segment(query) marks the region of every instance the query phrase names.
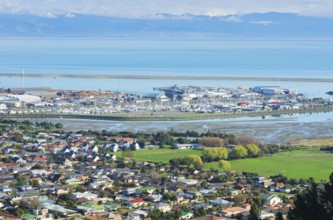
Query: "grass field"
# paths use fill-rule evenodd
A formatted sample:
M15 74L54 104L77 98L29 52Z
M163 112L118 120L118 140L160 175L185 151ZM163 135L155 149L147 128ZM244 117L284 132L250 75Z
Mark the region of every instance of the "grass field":
M190 155L193 154L201 156L203 151L199 150L187 149L182 150L164 149L152 149L150 150L149 150L132 151L134 160L144 161L151 162L155 162L168 163L170 159L177 158ZM117 152L116 155L118 156L122 156L122 152Z
M286 176L290 178L306 178L313 177L316 181L324 180L328 180L330 173L333 172L333 154L323 152L317 149L311 150L301 150L289 152L285 152L277 154L273 156L252 159L248 159L231 161L231 170L240 171L255 172L261 175L268 177L274 175L281 174ZM212 163L206 164L207 168L213 168L218 169L218 163Z
M231 170L241 172L245 171L250 172L254 172L267 177L274 175L281 174L291 178L302 178L306 179L312 176L316 181L324 180L328 180L330 173L333 172L333 154L321 151L317 148L313 148L314 149L292 151L279 153L273 156L251 159L237 160L231 161ZM133 151L133 159L141 161L155 162L168 163L170 159L186 156L193 154L201 156L203 151L188 149L183 150L163 149L153 149L151 150L147 150ZM217 162L205 164L205 168L210 169L210 168L219 169ZM116 156L122 156L122 152L117 152Z
M318 139L304 140L292 141L291 144L298 145L302 145L314 147L329 146L333 146L333 138L320 138L322 139Z

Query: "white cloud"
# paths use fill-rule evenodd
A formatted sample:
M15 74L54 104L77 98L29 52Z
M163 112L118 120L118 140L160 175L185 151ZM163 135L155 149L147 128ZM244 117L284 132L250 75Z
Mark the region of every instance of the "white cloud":
M138 18L144 18L162 14L170 14L180 16L183 14L187 14L213 16L219 16L240 15L250 13L280 12L323 17L329 17L333 18L333 0L277 0L239 0L235 1L227 0L0 0L0 13L11 13L9 14L24 13L33 14L42 16L55 15L53 16L80 14Z
M251 24L268 25L273 24L278 24L278 22L271 21L267 20L262 20L260 21L250 21Z
M233 15L227 17L223 20L228 22L239 23L244 21L240 18L240 17Z

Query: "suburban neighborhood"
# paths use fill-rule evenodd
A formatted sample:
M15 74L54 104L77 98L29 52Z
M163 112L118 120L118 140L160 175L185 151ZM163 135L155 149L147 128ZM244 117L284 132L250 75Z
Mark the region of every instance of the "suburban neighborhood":
M268 178L252 173L240 173L229 171L225 169L205 169L202 165L190 162L185 165L178 161L172 161L165 163L133 160L133 152L153 152L163 148L169 148L172 152L199 151L205 150L206 146L213 143L215 139L208 137L201 137L195 132L187 132L188 137L185 142L181 137L171 144L164 133L155 134L149 142L125 132L115 134L89 131L73 132L63 132L61 124L43 123L34 124L28 121L2 120L0 136L1 152L0 175L0 215L2 219L145 219L250 219L254 214L259 219L275 219L277 215L285 219L289 210L293 207L293 198L296 193L308 187L308 181L287 180L283 175ZM228 150L236 147L230 141Z

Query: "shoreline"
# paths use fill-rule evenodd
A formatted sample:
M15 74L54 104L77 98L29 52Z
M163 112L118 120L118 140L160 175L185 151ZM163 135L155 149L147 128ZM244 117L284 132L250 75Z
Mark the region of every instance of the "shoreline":
M4 76L13 77L27 77L50 78L84 78L107 79L136 79L157 80L155 79L162 80L227 80L234 81L232 80L241 81L239 80L248 81L279 81L300 82L333 82L333 78L298 78L276 77L243 77L221 76L208 76L204 77L200 76L164 76L142 75L110 75L78 74L67 74L35 73L24 74L14 73L0 73L0 77L6 77Z
M158 113L152 116L145 116L147 115L139 116L131 116L131 114L113 115L95 115L67 114L51 113L29 114L19 114L1 115L1 118L15 118L48 119L55 118L78 119L100 120L115 121L188 121L199 120L222 119L234 118L249 117L256 117L271 116L282 115L297 114L318 113L322 113L333 112L333 107L317 107L313 108L299 109L277 110L272 111L252 112L228 113L197 113L189 115L188 113L182 113L175 115L157 115Z

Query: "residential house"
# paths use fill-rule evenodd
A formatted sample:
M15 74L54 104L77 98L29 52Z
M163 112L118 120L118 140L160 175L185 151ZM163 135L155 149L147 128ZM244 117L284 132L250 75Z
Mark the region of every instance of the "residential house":
M145 203L145 201L141 199L131 199L133 200L129 200L128 203L127 201L128 207L133 208L137 208L144 205Z
M157 203L153 203L151 204L152 208L153 209L157 209L163 212L170 212L171 210L171 208L169 204L161 202L155 202Z
M266 177L258 177L254 178L254 185L258 187L266 188L272 185L273 183L271 179L267 179Z
M138 188L129 188L124 191L123 192L124 195L127 196L132 196L136 195L137 189Z
M43 204L48 211L48 212L59 216L68 218L71 217L75 217L77 215L77 211L64 208L64 207L59 205L47 203Z
M34 160L34 162L42 163L46 163L48 160L48 158L40 157L35 157Z
M162 201L163 196L159 194L153 194L155 195L150 195L147 199L150 201L154 202L158 202Z
M27 161L18 156L14 157L11 158L11 159L14 163L25 164L27 163Z
M226 207L230 207L234 205L234 203L227 200L225 200L221 198L216 198L218 199L212 200L210 201L212 205L214 205Z
M280 203L282 203L282 199L276 195L274 194L268 194L262 193L259 195L263 200L264 206L269 206L276 205Z
M233 217L238 215L239 214L248 211L245 208L237 206L238 207L230 207L223 210L221 211L223 212L221 212L223 216L228 217Z
M271 191L279 191L283 186L284 188L284 184L279 182L276 182L267 188Z
M23 185L19 187L19 190L22 191L28 191L33 189L34 188L30 185L26 184L27 185Z
M197 185L198 184L198 180L194 179L185 179L180 182L182 182L187 185Z
M293 186L289 184L287 184L285 185L278 190L281 192L286 193L290 193L294 191L295 189L296 191L296 187Z
M114 143L109 146L108 147L112 152L116 152L120 150L119 145L120 144Z
M73 197L76 199L83 198L85 198L89 200L93 200L98 198L98 195L94 194L90 192L87 191L83 193L79 192L77 192L73 193Z
M32 177L42 177L43 175L47 175L46 176L52 173L53 173L53 171L49 169L32 169L34 170L30 170Z
M0 185L0 192L1 192L5 193L9 195L13 193L15 191L13 189L6 185Z
M275 219L275 214L270 212L260 211L258 217L260 219Z
M20 165L19 163L0 163L0 172L6 171L12 168L13 170L13 168L17 168L21 166Z
M60 183L61 183L61 182L65 177L61 174L55 173L57 174L51 173L53 174L49 174L47 177L47 179L48 179L53 182Z
M175 148L178 149L202 149L202 145L198 143L191 143L189 144L176 144Z

